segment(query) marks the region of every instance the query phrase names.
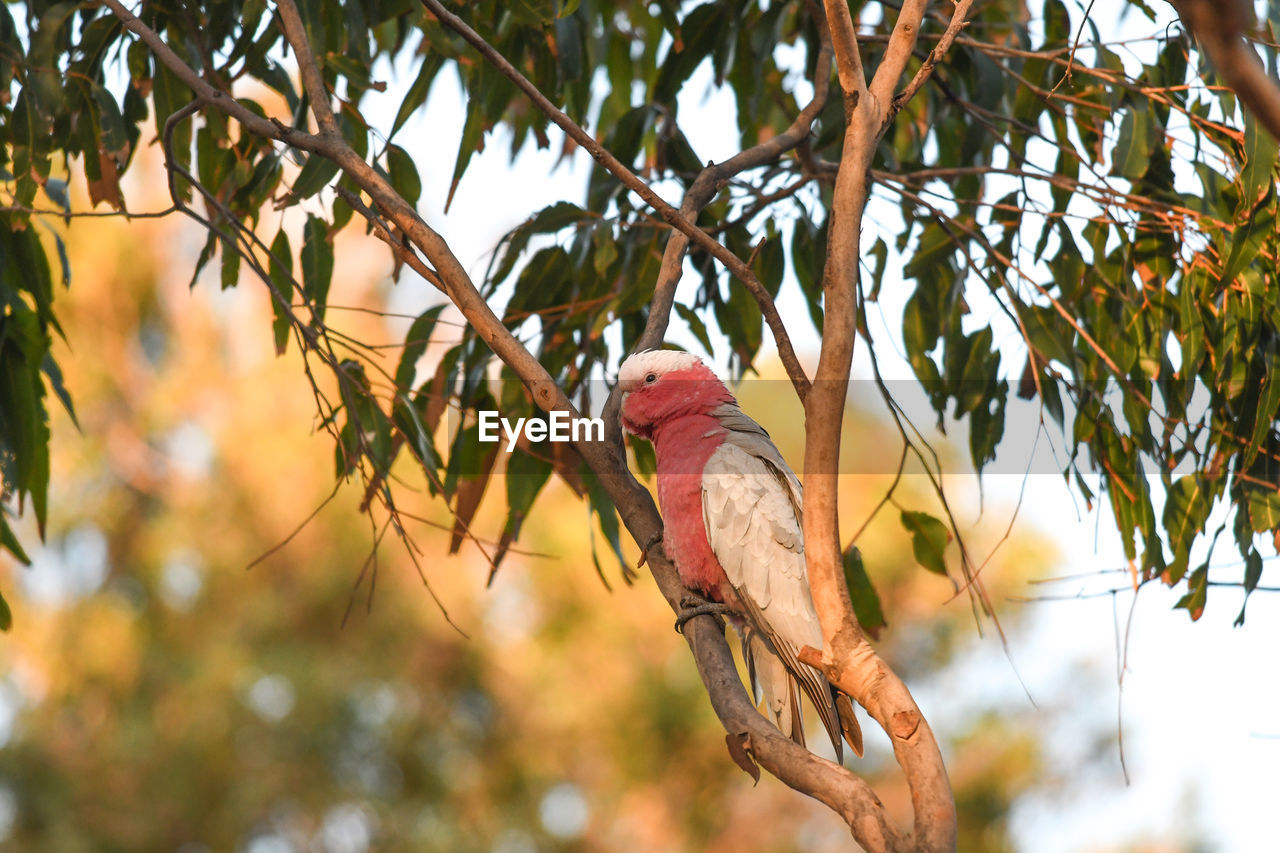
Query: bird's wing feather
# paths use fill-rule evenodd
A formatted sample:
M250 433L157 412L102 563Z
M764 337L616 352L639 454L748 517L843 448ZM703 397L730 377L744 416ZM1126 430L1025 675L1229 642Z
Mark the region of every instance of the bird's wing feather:
M822 634L808 585L799 503L799 484L762 428L732 407L737 416L755 429L734 429L738 424L730 422L730 435L707 461L702 478L704 521L710 546L745 609L749 623L769 640L778 655L816 706L839 754L840 728L830 686L820 671L798 661L798 652L806 645L821 649Z

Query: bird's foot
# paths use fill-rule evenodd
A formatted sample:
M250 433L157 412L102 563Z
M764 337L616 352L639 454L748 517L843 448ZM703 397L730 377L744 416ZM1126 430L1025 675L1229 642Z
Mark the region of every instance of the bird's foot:
M730 610L722 603L712 602L693 595L686 595L679 603L680 609L677 614L677 619L674 626L677 633L683 633L684 626L689 620L702 615L724 616Z

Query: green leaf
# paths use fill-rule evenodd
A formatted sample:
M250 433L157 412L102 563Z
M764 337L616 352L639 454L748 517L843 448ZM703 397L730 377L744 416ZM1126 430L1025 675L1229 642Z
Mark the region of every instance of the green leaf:
M1112 151L1113 174L1132 180L1137 180L1147 173L1152 146L1150 115L1144 103L1141 107L1131 107L1125 110L1120 124L1117 142Z
M941 322L934 303L920 285L908 300L904 309L903 320L903 340L907 356L917 376L923 380L927 377L931 378L937 374L936 366L927 354L935 347L940 333Z
M38 10L42 3L31 11L41 17L30 37L30 50L27 67L31 70L29 86L36 99L36 105L43 117L51 118L60 111L64 103L66 89L63 84L63 75L59 72L62 48L59 36L71 17L81 4L75 1L58 3L46 6L42 12Z
M1252 465L1258 454L1262 450L1264 441L1270 433L1278 420L1277 415L1280 408L1280 359L1273 353L1267 353L1265 372L1255 408L1253 428L1249 444L1244 454L1243 467L1247 469Z
M155 106L156 134L162 138L164 128L169 118L193 99L193 93L174 73L161 63L157 63L153 86L153 98ZM173 154L178 165L189 169L191 162L192 130L192 119L188 118L176 124L173 130ZM192 188L185 180L177 180L178 193L185 201L190 201Z
M1248 490L1247 502L1250 522L1253 531L1259 533L1274 530L1280 527L1280 492L1270 489L1255 488Z
M514 521L517 526L529 512L538 494L546 484L552 471L551 463L540 457L524 452L517 452L510 455L505 474L509 517L508 524Z
M412 388L416 373L416 365L425 352L436 324L441 313L446 306L442 304L426 310L415 319L406 334L404 347L395 374L396 388L403 392Z
M1168 490L1162 520L1174 558L1167 568L1169 584L1177 583L1185 574L1192 544L1202 531L1212 505L1211 498L1200 478L1193 474L1178 478Z
M334 254L332 245L327 240L328 230L325 221L314 215L309 215L303 231L304 242L301 251L301 263L304 293L310 301L317 320L323 321L327 305L327 299L331 281L334 263Z
M780 289L785 269L785 254L781 235L770 237L761 248L756 263L760 282L771 295L776 298Z
M696 311L681 303L675 303L674 308L680 317L689 327L691 332L708 355L713 355L712 344L705 324Z
M653 89L652 100L662 104L674 105L676 94L698 66L712 53L722 36L728 12L727 6L714 2L708 2L692 10L681 23L680 32L683 37L673 42L661 64Z
M425 103L432 83L443 64L444 58L440 55L429 51L421 60L419 72L401 104L392 125L388 138L394 137L415 111Z
M131 148L123 117L118 104L110 92L100 85L94 84L91 88L91 96L98 111L98 123L100 131L99 146L103 153L120 162L124 162Z
M412 157L403 148L390 143L387 147L387 161L389 178L394 189L411 205L416 205L422 190L422 183Z
M623 553L621 546L619 521L614 504L597 476L590 472L584 472L584 481L587 486L590 511L597 517L602 532L605 536L621 568L624 580L629 584L631 577L631 568ZM601 580L608 584L601 572ZM599 565L597 560L597 570L599 573Z
M71 398L65 386L61 370L50 351L46 351L41 366L41 370L47 378L50 386L67 412L76 428L80 428Z
M874 302L878 300L887 264L887 245L882 237L878 237L868 255L876 261L873 274L871 291L866 297L868 301Z
M12 614L9 606L3 595L0 593L0 631L8 632L12 626Z
M1243 585L1245 593L1245 600L1242 604L1241 610L1233 624L1237 628L1244 624L1245 618L1245 611L1249 597L1257 587L1262 575L1263 565L1262 557L1256 549L1251 548L1246 558Z
M1189 613L1192 621L1198 621L1202 615L1207 600L1208 572L1208 564L1206 563L1200 566L1192 573L1188 582L1189 592L1182 596L1175 605L1175 609L1186 609Z
M652 445L649 441L628 435L627 443L632 453L633 459L632 469L643 481L649 481L656 472L656 458Z
M612 228L606 224L602 224L593 229L592 238L593 249L592 256L592 266L598 276L605 277L619 255Z
M950 539L950 533L941 521L924 512L903 510L900 517L902 525L911 535L914 556L919 564L926 569L937 574L947 575L944 556L945 549Z
M1260 126L1252 110L1245 110L1244 166L1240 175L1243 193L1240 202L1247 207L1253 207L1274 188L1274 169L1280 149L1276 141L1265 129Z
M434 446L433 438L423 422L418 408L406 394L398 394L393 409L393 421L402 434L407 437L416 457L423 466L431 471L439 471L443 464ZM434 477L430 477L429 482L432 494L435 494Z
M940 262L950 257L956 251L957 246L951 235L938 223L930 223L922 233L917 243L916 251L904 268L902 274L904 278L928 279ZM928 285L935 284L929 280ZM921 281L922 286L926 283Z
M272 294L273 322L272 326L274 343L277 355L282 355L286 352L291 322L286 307L282 302L291 304L294 292L292 251L286 231L282 226L271 244L271 257L269 267L270 278L276 292Z
M855 546L851 546L843 555L844 574L855 615L861 628L874 639L878 638L881 629L887 625L883 612L880 597L874 588L866 571L859 549Z
M792 266L805 298L811 321L820 333L823 327L822 292L823 265L826 254L826 226L816 226L806 217L801 217L795 224L792 238L791 255Z
M0 545L10 552L20 563L27 566L31 565L31 560L22 547L9 525L7 519L0 515Z
M460 181L468 166L471 158L476 152L483 149L483 138L488 128L489 122L484 116L481 102L475 97L468 99L467 111L456 157L454 170L444 208L445 213L447 214Z
M226 290L234 287L238 284L241 255L230 241L224 241L222 249L221 259L220 276L221 289Z
M317 153L310 153L302 169L293 185L293 193L296 200L302 200L313 196L330 183L339 172L339 167L337 163Z
M1249 208L1246 222L1232 230L1230 251L1223 263L1219 284L1226 285L1235 280L1257 257L1268 237L1273 235L1275 227L1275 212L1273 207L1261 203L1259 207Z

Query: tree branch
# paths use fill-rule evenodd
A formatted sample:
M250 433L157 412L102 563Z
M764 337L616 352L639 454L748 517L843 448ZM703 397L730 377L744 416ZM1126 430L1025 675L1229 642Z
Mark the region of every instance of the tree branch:
M869 86L870 93L884 109L890 104L899 80L912 56L918 38L920 26L928 4L927 0L905 0L901 7L883 57Z
M364 217L377 237L387 244L395 258L407 265L441 292L447 293L437 273L423 262L421 258L400 240L395 237L383 219L360 200L358 196L340 185L335 185L335 192L347 202L349 206Z
M1170 0L1183 22L1200 43L1215 68L1228 85L1275 139L1280 139L1280 84L1268 75L1252 47L1242 38L1253 18L1253 6L1244 0Z
M824 0L826 24L834 50L839 81L846 98L855 98L855 104L868 93L868 89L857 40L856 30L846 2L834 3L830 0ZM820 29L824 26L820 18L817 22Z
M891 737L896 759L906 776L911 792L915 820L910 848L933 851L955 850L957 813L937 741L906 687L870 646L855 617L844 578L838 515L839 462L842 424L856 331L860 241L863 210L869 195L869 170L893 91L913 49L925 5L921 0L908 0L903 7L884 59L868 90L860 88L861 70L850 12L843 0L825 0L846 104L846 127L829 218L827 258L823 276L824 334L814 385L805 403L806 446L803 518L807 569L823 634L824 650L805 649L800 658L822 669L833 683L860 703ZM860 843L868 844L853 827Z
M744 171L775 161L783 154L805 141L815 120L824 108L829 94L832 57L832 45L829 33L822 23L822 8L815 0L808 0L809 9L819 20L820 46L814 74L814 96L785 131L738 154L721 164L708 163L686 192L681 207L681 214L691 223L728 180ZM656 348L664 339L675 294L675 289L681 277L683 261L689 244L689 237L684 231L674 230L666 245L645 330L636 346L637 350ZM797 376L804 378L803 370L789 371L799 396L802 402L810 386L806 377L803 382L797 381Z
M968 24L968 16L973 0L958 0L955 5L951 21L936 45L931 50L923 63L906 87L891 100L884 122L886 126L911 99L931 75L938 61L943 58L958 35Z
M510 80L548 117L607 170L654 209L664 220L718 260L745 285L759 306L773 336L781 359L794 385L801 388L809 383L771 296L748 266L725 246L698 227L679 210L669 204L590 135L551 102L517 69L462 20L448 11L436 0L421 0L422 4L442 23L459 34L506 77Z
M310 45L298 10L293 0L277 0L277 9L285 36L293 51L298 64L304 88L307 93L321 134L339 135L339 130L331 106L327 89Z

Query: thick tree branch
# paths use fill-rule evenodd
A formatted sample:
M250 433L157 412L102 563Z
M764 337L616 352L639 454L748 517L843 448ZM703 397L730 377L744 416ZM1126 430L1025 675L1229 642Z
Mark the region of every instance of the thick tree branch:
M668 224L685 234L692 242L712 255L745 285L759 306L774 338L779 355L793 383L798 387L806 385L808 380L797 358L788 333L767 290L746 264L726 247L697 226L679 210L668 203L540 92L526 77L462 20L448 11L436 0L421 0L424 6L442 23L459 34L488 61L519 88L537 107L608 171L651 206Z
M824 0L826 28L833 46L839 82L846 98L854 98L856 102L867 94L868 88L857 39L855 27L847 3L834 3L829 0ZM823 27L823 20L815 16L819 29Z
M913 50L925 2L910 0L904 4L883 61L866 93L858 89L860 63L842 52L841 44L856 51L850 14L843 0L826 0L842 83L849 79L853 88L845 88L846 126L829 218L828 251L823 279L825 317L823 340L814 384L805 403L806 428L804 518L807 567L825 642L821 653L808 648L801 658L824 669L830 680L864 706L889 735L911 791L915 825L909 848L933 851L955 850L957 814L938 744L905 685L870 646L855 617L843 576L837 500L842 423L856 331L857 306L856 299L862 216L869 193L869 170L893 91Z
M899 80L912 56L918 39L920 26L928 4L927 0L905 0L901 7L883 57L868 88L871 94L883 108L890 104Z
M936 45L932 48L921 66L906 87L900 93L893 97L884 120L886 127L930 77L938 61L943 58L958 35L968 24L968 15L974 0L958 0L955 5L951 21Z
M1280 83L1269 76L1253 48L1243 37L1253 18L1253 6L1245 0L1170 0L1183 22L1200 43L1215 68L1225 82L1275 139L1280 139Z

